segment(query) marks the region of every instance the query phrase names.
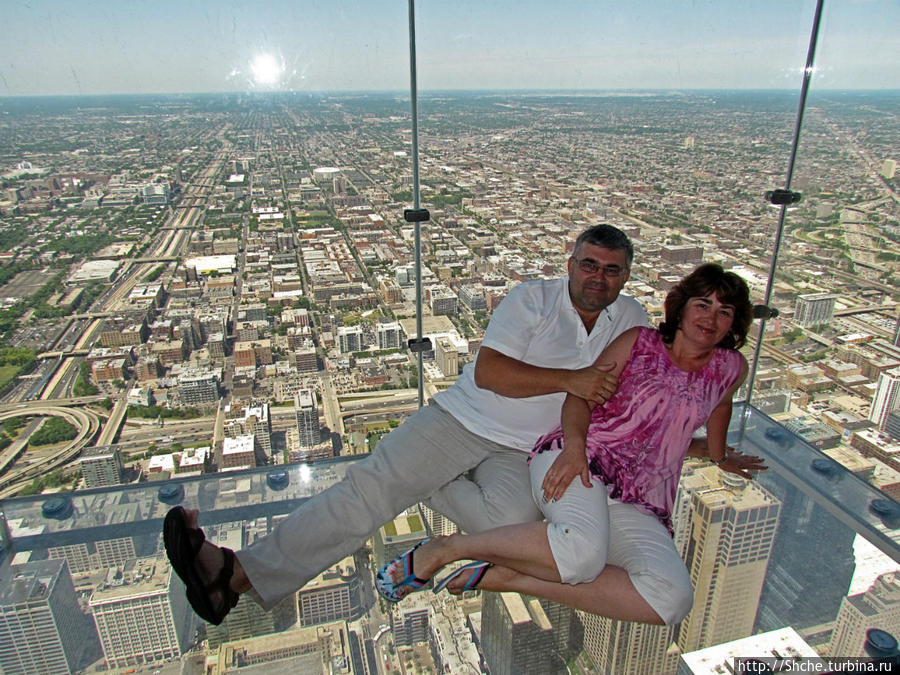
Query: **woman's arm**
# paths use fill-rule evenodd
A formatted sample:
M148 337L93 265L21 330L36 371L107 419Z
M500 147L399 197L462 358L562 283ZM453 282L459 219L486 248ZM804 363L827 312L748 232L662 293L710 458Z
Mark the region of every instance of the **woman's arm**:
M741 356L741 371L736 381L723 396L720 402L713 410L707 422L707 445L709 458L716 464L720 465L727 460L727 432L731 417L733 396L747 376L748 366L745 359Z
M591 487L590 476L586 455L586 439L592 411L595 406L591 403L570 393L563 404L561 418L564 448L546 473L542 483L544 497L547 501L560 498L575 477L580 476L584 487ZM624 368L640 330L633 327L623 333L606 347L595 362L594 366L610 368L610 372L617 378Z
M585 450L586 438L591 416L591 406L583 398L568 394L562 408L563 449L543 478L542 487L545 501L551 501L560 498L573 479L580 475L582 483L585 487L591 487L590 477Z
M754 477L751 472L767 470L767 466L763 458L755 455L746 454L729 445L726 445L726 459L717 465L722 469L750 480ZM686 457L708 459L709 455L706 437L697 437L692 439Z

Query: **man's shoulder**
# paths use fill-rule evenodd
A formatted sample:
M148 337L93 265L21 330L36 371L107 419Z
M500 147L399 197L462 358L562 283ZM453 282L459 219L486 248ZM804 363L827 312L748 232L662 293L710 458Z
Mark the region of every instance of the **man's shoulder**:
M610 309L614 312L615 316L622 318L623 320L635 322L635 325L640 325L644 326L648 325L647 316L645 309L639 302L630 296L621 293L613 303Z

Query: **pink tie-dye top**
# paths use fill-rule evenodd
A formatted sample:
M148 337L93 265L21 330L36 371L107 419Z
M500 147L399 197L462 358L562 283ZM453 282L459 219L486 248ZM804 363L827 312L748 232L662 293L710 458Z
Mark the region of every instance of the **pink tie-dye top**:
M629 358L621 374L617 391L607 402L593 410L586 440L586 452L592 475L606 484L612 498L637 505L646 512L656 515L671 532L671 514L682 464L694 431L705 424L710 414L739 376L743 360L737 351L717 348L709 363L696 372L684 372L671 361L659 331L641 327ZM538 439L532 454L562 447L562 426Z

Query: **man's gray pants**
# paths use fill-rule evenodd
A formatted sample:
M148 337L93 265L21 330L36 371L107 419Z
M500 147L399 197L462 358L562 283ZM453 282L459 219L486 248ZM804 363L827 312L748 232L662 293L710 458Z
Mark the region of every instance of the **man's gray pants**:
M334 564L357 550L379 527L410 506L422 502L457 523L465 532L476 532L498 526L543 519L532 498L526 453L471 433L439 405L431 404L420 409L378 443L373 454L352 464L341 482L310 498L277 525L270 534L236 554L253 587L256 600L268 610Z

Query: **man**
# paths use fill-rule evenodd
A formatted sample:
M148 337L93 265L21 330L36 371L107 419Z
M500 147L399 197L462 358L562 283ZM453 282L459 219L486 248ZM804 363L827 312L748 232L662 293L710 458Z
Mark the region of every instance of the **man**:
M167 515L164 536L172 566L186 583L190 603L202 618L219 624L241 594L249 591L266 610L362 545L378 527L421 500L469 532L541 518L532 498L526 458L536 439L557 424L566 392L601 403L615 391L617 380L607 372L609 366L594 363L601 351L625 329L648 323L645 312L634 299L619 295L630 275L634 249L626 235L612 225L597 225L580 234L568 263L568 276L557 280L528 282L515 287L495 311L474 364L467 367L457 382L380 441L374 453L351 466L341 482L307 500L267 536L236 554L204 541L197 527L197 512L175 508Z

